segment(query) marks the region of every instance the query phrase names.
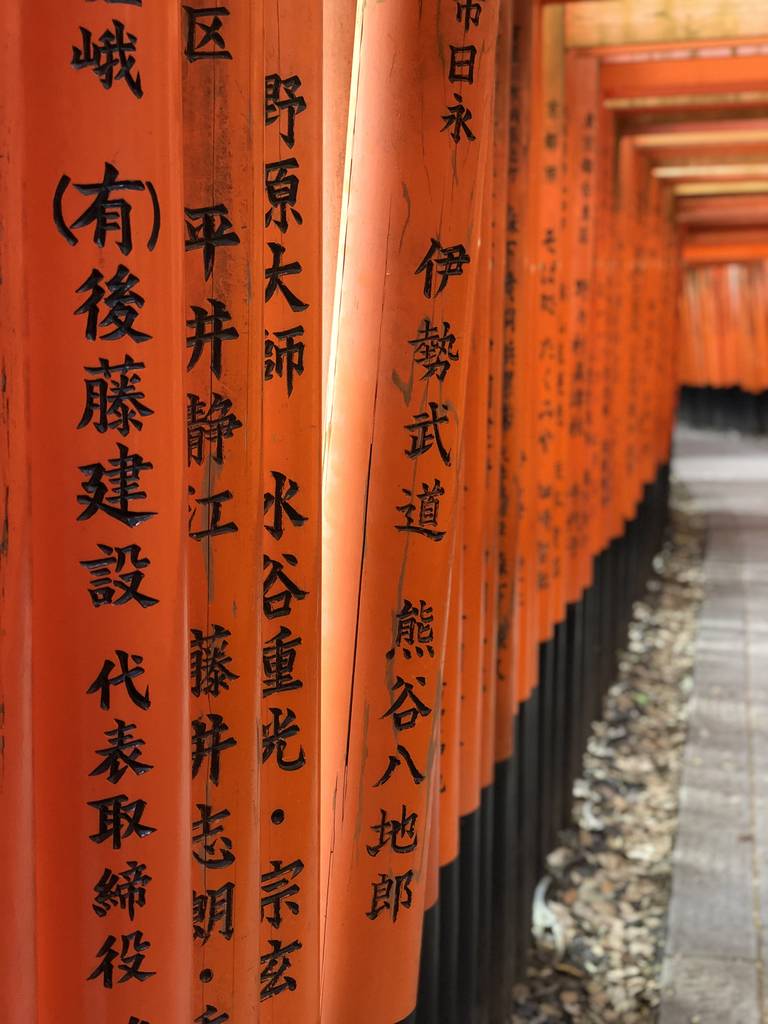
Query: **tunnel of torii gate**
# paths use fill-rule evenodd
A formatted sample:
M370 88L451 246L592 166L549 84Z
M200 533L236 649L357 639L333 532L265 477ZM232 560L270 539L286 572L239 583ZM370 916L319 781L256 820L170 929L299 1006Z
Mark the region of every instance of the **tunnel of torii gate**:
M768 6L760 0L421 0L235 0L225 5L127 0L5 0L0 9L0 421L0 919L0 1020L9 1024L457 1024L504 1021L528 939L532 891L568 810L587 730L613 677L616 650L665 525L670 442L679 388L768 390Z

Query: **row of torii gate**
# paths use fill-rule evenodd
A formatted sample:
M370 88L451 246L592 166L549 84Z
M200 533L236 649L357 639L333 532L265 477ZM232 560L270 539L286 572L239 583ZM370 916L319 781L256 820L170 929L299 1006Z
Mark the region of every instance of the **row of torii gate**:
M679 366L685 383L765 388L764 321L750 320L751 354L742 367L736 310L763 299L768 211L768 8L759 0L514 0L244 0L225 4L6 0L0 11L0 382L0 768L2 895L0 1018L10 1024L310 1024L503 1021L524 958L533 886L568 810L570 787L631 609L662 533ZM731 342L706 327L709 309L727 325ZM741 281L737 298L716 276Z

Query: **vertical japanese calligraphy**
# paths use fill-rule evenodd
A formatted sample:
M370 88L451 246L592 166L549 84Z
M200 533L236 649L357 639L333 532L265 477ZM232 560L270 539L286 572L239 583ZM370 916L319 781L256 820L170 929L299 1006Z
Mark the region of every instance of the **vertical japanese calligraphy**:
M662 539L675 404L678 270L713 248L684 228L681 260L676 214L703 215L653 169L686 136L665 92L662 125L636 89L666 90L694 60L646 60L637 48L572 46L577 4L491 0L281 1L8 0L0 9L0 791L3 935L0 1020L12 1024L458 1024L503 1020L523 962L533 894L566 813L588 731L614 675L629 616ZM686 375L758 389L767 370L764 267L689 268ZM715 78L758 66L759 57L694 58ZM746 330L756 348L740 358L732 344Z
M320 491L323 329L323 296L321 159L323 122L322 73L322 4L272 0L265 6L264 157L259 195L264 217L264 408L262 661L260 967L260 1020L278 1023L317 1019L319 1010L320 684Z
M485 981L484 1002L495 1016L503 1015L503 993L508 987L514 967L514 916L513 912L514 874L508 870L508 858L515 842L514 818L516 811L512 782L514 711L513 680L504 661L505 647L510 641L513 585L509 552L513 551L517 528L517 511L510 499L509 463L505 461L504 445L511 391L513 364L507 349L507 322L509 302L506 286L511 261L509 247L509 197L511 160L519 157L511 152L515 141L512 118L513 102L514 17L511 4L501 6L497 42L493 161L491 323L488 426L487 433L488 469L486 485L490 512L489 523L487 607L484 667L487 687L483 734L483 781L485 785L485 881L483 895L487 921L488 972Z
M568 600L577 601L592 576L590 538L594 496L596 492L595 451L598 441L595 425L594 406L595 399L592 277L595 247L594 222L596 212L597 122L598 67L595 61L571 55L566 58L566 93L573 96L568 107L567 130L568 161L572 171L570 178L575 193L569 206L568 241L571 258L570 266L567 344L571 350L568 421L569 449L578 464L567 498L569 533L568 555L569 575ZM580 87L578 92L571 92L577 81Z
M177 241L184 255L185 291L183 364L185 368L187 555L189 578L187 653L190 720L187 744L192 793L189 807L192 921L187 941L193 948L192 990L195 1020L205 1023L255 1018L258 1006L259 915L258 832L254 819L259 786L260 702L257 689L260 676L259 597L261 590L261 358L263 329L261 303L253 300L262 257L263 216L259 196L262 167L262 134L244 129L261 119L262 20L254 5L204 5L196 2L180 5L184 120L184 231Z
M507 201L507 263L505 277L505 309L502 466L501 490L503 545L502 581L509 574L512 606L508 634L502 616L499 639L501 673L512 678L515 705L529 696L532 674L532 633L534 605L531 598L533 531L533 501L531 495L536 461L532 447L532 335L527 328L527 263L525 257L534 211L526 199L528 184L527 165L531 129L530 106L532 83L532 11L528 5L516 5L514 11L510 124L509 187Z
M537 188L539 218L538 227L538 283L533 295L538 375L535 436L537 457L537 537L536 576L539 593L541 621L540 640L545 641L551 634L557 614L562 572L561 556L562 460L561 401L558 394L560 351L561 346L559 312L563 246L560 221L561 155L563 115L562 46L562 11L550 7L541 12L541 91L538 107L533 110L534 131L540 132L539 138L534 137L540 153Z
M41 1020L61 1016L62 1007L80 1019L154 1020L192 1017L189 996L178 994L178 979L189 973L189 869L183 838L190 835L186 811L188 783L179 770L188 749L184 670L182 520L181 327L174 314L181 304L181 212L178 193L180 151L178 26L167 11L139 4L107 6L71 2L40 4L38 30L25 18L18 46L35 46L47 73L25 72L28 125L24 206L29 249L25 263L28 293L46 296L27 313L31 442L41 458L32 460L32 626L47 638L33 647L36 773L41 785L36 811L37 895L40 907L57 907L56 917L43 924L37 936L38 1010Z
M471 359L471 314L476 286L482 188L478 188L483 126L492 88L498 6L490 0L470 5L435 1L418 10L403 5L370 7L357 25L361 73L352 96L350 116L359 124L377 124L376 134L352 135L351 176L347 198L339 315L333 365L332 415L338 424L329 438L324 494L335 494L325 553L333 566L325 598L331 607L328 662L340 679L352 679L345 762L337 768L335 844L331 855L323 1016L343 1024L365 1017L382 1023L405 1018L414 1010L431 816L435 813L431 782L438 765L440 707L466 381ZM401 116L418 93L434 127L421 138L418 120ZM363 968L370 956L380 965L374 977ZM400 153L401 169L395 173L391 153Z

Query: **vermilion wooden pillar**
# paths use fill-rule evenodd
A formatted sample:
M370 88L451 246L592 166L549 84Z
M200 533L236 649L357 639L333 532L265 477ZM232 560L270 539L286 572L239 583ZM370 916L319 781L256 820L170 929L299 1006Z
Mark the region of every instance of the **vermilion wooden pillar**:
M499 515L500 538L499 561L499 619L497 665L497 698L495 752L497 762L507 761L512 755L514 720L517 709L517 688L519 673L514 666L522 645L517 642L515 607L519 596L516 580L520 549L520 527L519 433L522 421L519 397L522 393L521 348L516 332L518 315L519 288L522 271L521 223L522 169L527 131L525 58L527 53L519 5L506 18L503 11L499 26L508 21L511 39L507 125L508 134L507 191L502 201L504 234L502 331L502 389Z
M343 216L342 197L346 160L349 101L352 84L352 68L357 0L327 0L322 4L323 20L322 34L324 58L322 62L323 94L323 131L322 154L323 197L322 210L323 234L322 264L323 296L323 398L325 402L335 293L339 237Z
M766 306L766 263L762 261L735 260L709 265L693 264L685 267L681 300L680 382L684 385L702 387L718 387L737 386L746 391L757 393L768 389L765 316Z
M532 496L533 481L532 355L526 294L529 262L527 256L529 233L533 231L532 205L528 200L528 176L527 165L531 136L530 109L532 82L531 64L533 43L530 5L520 4L514 8L512 86L510 113L510 173L507 212L507 250L508 268L505 279L504 413L502 458L503 548L512 600L509 635L500 634L500 668L512 685L515 709L529 695L533 660L531 636L534 535ZM512 752L503 741L499 751ZM499 693L506 692L502 683Z
M264 396L263 475L263 610L261 801L261 1020L276 1024L318 1020L320 961L319 871L320 861L320 738L321 482L323 301L322 141L323 137L323 11L317 0L269 0L265 5L265 104L263 202L265 212Z
M659 272L664 236L664 222L661 216L660 203L661 183L650 175L650 167L646 160L644 170L645 187L641 187L641 209L642 229L645 242L640 316L642 325L641 330L639 362L644 371L644 384L642 396L642 414L639 428L638 451L640 486L644 488L653 482L657 472L654 423L654 409L669 386L658 378L658 347L661 341L660 328L662 314L658 304L663 285Z
M186 509L184 416L183 201L181 186L181 39L177 5L113 5L45 0L23 15L14 44L22 54L36 53L35 61L24 61L17 89L25 102L23 151L26 296L25 344L29 355L30 537L33 564L31 618L34 749L38 1018L46 1022L70 1019L89 1024L194 1020L190 986L192 942L189 794L190 759L185 582ZM105 34L131 41L134 59L121 75L99 74L90 45Z
M679 330L679 302L682 284L682 267L680 261L679 241L673 222L674 198L669 189L661 191L659 199L660 214L665 224L660 271L663 285L662 300L661 339L669 333L676 337ZM679 373L679 346L666 346L659 340L659 378L668 382L667 392L661 396L658 429L658 457L660 464L668 463L671 456L672 440L677 408Z
M463 517L460 509L457 520L455 553L452 568L446 652L443 671L443 688L441 714L440 805L440 832L441 862L442 866L452 863L459 854L459 824L460 812L461 760L460 755L462 688L461 655L463 643L462 597L463 583Z
M548 641L562 612L564 529L564 435L559 384L562 339L560 320L563 302L561 288L567 255L561 225L562 156L564 116L563 37L563 12L560 8L546 7L541 13L540 56L541 91L538 108L533 115L533 143L540 151L533 171L538 177L537 283L533 291L537 376L536 437L537 459L537 580L541 618L539 640Z
M512 3L501 5L497 46L496 92L494 103L494 145L492 155L491 227L492 231L489 376L489 399L487 421L487 488L488 518L486 606L487 614L485 638L484 669L487 691L483 738L484 783L487 787L492 782L496 757L496 737L501 729L511 740L512 716L509 701L510 686L508 676L502 683L499 678L499 634L503 612L505 618L511 610L511 593L508 579L502 580L502 562L507 566L502 554L502 524L509 529L514 529L515 519L503 519L509 512L506 501L502 502L502 455L505 357L506 277L509 267L507 247L512 53L513 47L513 16ZM503 696L498 692L505 683L508 690Z
M569 239L573 250L573 294L569 309L569 337L573 351L570 397L571 417L571 434L581 446L582 453L579 497L573 511L578 523L577 540L573 547L571 599L576 599L592 583L595 521L599 506L598 474L600 455L600 440L598 433L597 345L594 320L595 284L594 276L598 154L597 145L599 89L599 61L594 57L573 56L566 57L566 92L571 97L569 107L572 124L571 142L574 177L574 200Z
M471 359L468 373L464 439L464 457L462 575L462 610L460 770L461 866L459 957L465 968L459 995L460 1016L471 1021L480 987L478 977L479 948L481 941L481 791L483 783L484 644L487 607L485 546L491 512L487 506L486 480L489 355L489 309L490 243L486 231L490 223L488 194L484 191L483 208L483 241L478 254L480 277L472 327ZM491 178L485 169L483 176L486 189Z
M592 304L595 356L594 381L596 390L593 410L597 443L597 487L598 501L593 518L592 555L597 556L607 545L613 537L612 508L614 497L615 463L615 405L618 401L614 379L616 334L614 284L616 263L615 250L613 175L615 138L614 115L601 106L598 113L595 241Z
M0 313L0 509L0 659L0 814L6 825L0 832L0 870L5 881L0 899L0 913L5 924L0 959L0 1018L7 1020L36 1020L35 919L34 880L35 875L31 645L31 557L28 389L29 353L24 343L25 303L28 295L24 272L25 245L24 212L25 207L24 166L26 120L19 93L23 62L18 41L24 16L21 3L6 3L0 10L0 161L4 169L0 202L0 263L3 283Z
M532 297L539 263L530 257L539 237L536 175L541 173L538 110L541 86L540 81L541 10L528 4L515 24L519 43L530 57L524 64L526 78L523 95L527 117L527 147L521 169L521 182L524 195L525 211L515 208L520 229L521 274L519 281L520 298L516 305L515 335L518 342L519 389L516 393L516 421L520 425L515 439L518 452L518 479L520 518L515 605L520 654L519 674L521 701L528 698L538 682L539 604L537 577L538 539L537 510L537 491L539 475L537 436L537 384L538 346L534 335L535 305Z
M674 199L669 188L660 188L657 193L656 214L662 224L657 275L659 285L657 367L658 392L655 408L655 448L657 465L667 464L671 458L672 435L676 415L679 375L679 347L666 345L665 337L679 335L679 301L682 284L682 270L680 259L679 240L673 223Z
M530 446L526 454L526 470L531 478L522 518L525 546L531 553L529 582L532 598L526 615L528 636L527 693L537 684L539 672L538 645L551 639L556 620L562 580L562 442L558 394L560 330L559 316L561 268L564 252L560 229L561 203L563 94L562 65L562 10L535 7L530 16L531 53L530 144L526 165L528 202L534 210L526 222L526 239L532 255L524 264L526 270L521 331L531 331L529 377L532 395L529 424Z
M609 542L616 540L621 536L624 527L623 510L625 488L626 404L625 386L627 353L622 343L626 324L627 286L628 267L625 261L630 240L622 233L625 211L622 203L617 169L620 140L615 141L616 149L610 171L609 199L610 213L607 222L610 226L610 232L605 249L606 271L609 276L606 291L608 302L607 327L607 365L611 391L611 413L606 425L606 443L610 452L610 475L606 492L608 515Z
M497 6L486 1L477 19L456 20L456 3L434 0L419 7L404 3L367 6L358 24L359 74L351 100L354 121L338 339L331 355L334 382L325 494L332 494L325 554L333 568L327 595L330 627L326 634L331 673L350 688L348 702L339 704L337 727L348 739L336 793L338 812L331 860L321 1019L336 1024L351 1024L363 1018L384 1024L405 1019L414 1010L430 820L429 779L437 767L440 675L445 653L452 541L458 494L456 472L463 418L481 194L478 177L481 126L493 84ZM417 97L424 117L406 116ZM426 342L439 337L437 364Z
M596 137L599 90L599 65L596 58L566 54L567 137L570 195L566 242L570 250L569 283L566 341L571 350L568 416L568 459L576 464L568 495L569 541L567 547L568 569L568 601L577 602L591 581L592 564L589 540L592 503L597 489L593 460L597 440L594 428L593 407L597 400L591 377L594 342L592 314L595 204L597 157Z
M260 662L259 629L262 483L261 479L262 309L252 296L263 276L262 237L264 211L261 199L263 151L261 133L242 129L263 119L261 6L248 3L221 10L182 4L183 52L185 271L185 381L187 448L189 615L188 651L191 729L191 844L194 970L192 984L195 1013L258 1019L259 994L265 983L253 966L259 962L259 836L252 819L258 804L260 736L258 686Z
M619 141L617 173L618 231L621 270L619 277L620 294L619 345L617 350L618 386L621 402L617 418L618 422L619 448L615 527L617 536L621 535L627 523L633 519L636 510L638 493L637 424L642 386L642 378L638 366L640 319L639 302L643 269L643 241L639 228L639 192L642 176L639 158L630 138L626 137Z

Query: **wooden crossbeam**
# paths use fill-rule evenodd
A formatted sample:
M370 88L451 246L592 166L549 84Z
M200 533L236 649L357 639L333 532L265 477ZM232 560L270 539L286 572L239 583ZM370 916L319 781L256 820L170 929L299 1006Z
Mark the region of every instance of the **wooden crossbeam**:
M641 132L635 138L636 148L659 150L689 148L719 147L738 148L768 144L768 129L740 128L724 130L715 123L711 128L703 128L696 130L672 132Z
M762 178L768 179L768 164L764 163L745 164L741 163L721 163L719 164L696 164L653 167L651 172L654 177L664 180L693 179L717 179L730 178L742 180L758 180Z
M675 189L675 218L678 224L683 224L697 228L730 228L752 229L759 225L763 231L768 223L768 183L763 182L764 191L760 193L741 194L731 193L711 193L703 195L680 194Z
M733 195L756 195L768 193L768 180L741 180L739 181L721 181L717 182L709 181L703 182L697 181L681 182L673 185L673 195L680 197Z
M565 5L566 43L568 47L594 48L619 46L627 44L659 44L708 40L729 41L768 35L768 5L762 0L581 0Z
M601 75L605 97L625 97L673 94L687 92L692 94L751 90L764 88L768 80L768 56L757 56L694 58L622 63L604 63Z
M648 95L625 97L609 97L603 102L607 110L625 112L649 110L700 108L751 107L768 105L768 90L737 90L737 91L694 93L687 92L670 95Z

